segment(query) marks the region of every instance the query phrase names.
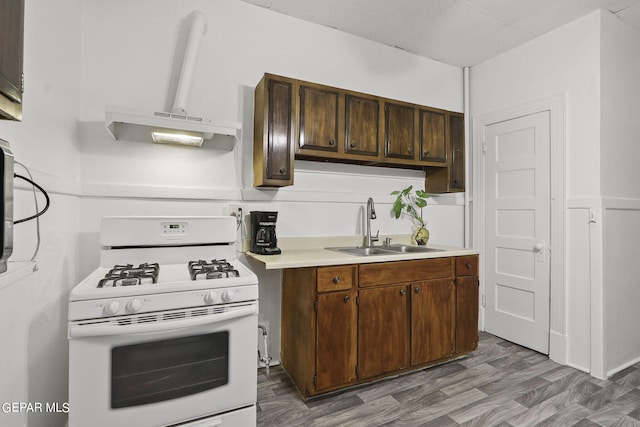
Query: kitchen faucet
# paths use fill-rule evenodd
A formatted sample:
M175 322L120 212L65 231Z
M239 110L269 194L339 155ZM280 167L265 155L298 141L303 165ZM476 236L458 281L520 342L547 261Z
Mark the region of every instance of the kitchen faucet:
M371 219L376 219L376 215L375 211L374 202L372 198L368 198L367 204L366 223L366 235L364 241L364 246L369 247L373 246L373 243L379 240L378 236L379 234L379 230L374 237L371 234L371 222L370 224Z

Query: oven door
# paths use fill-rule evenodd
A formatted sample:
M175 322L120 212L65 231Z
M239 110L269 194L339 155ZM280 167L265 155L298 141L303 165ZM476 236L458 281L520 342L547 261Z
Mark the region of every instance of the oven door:
M110 426L154 427L171 425L236 410L255 412L257 388L257 302L226 306L224 311L199 315L195 317L181 315L179 310L153 315L156 320L144 321L145 315L125 316L94 322L72 322L69 326L70 349L69 361L69 427ZM216 421L213 425L233 425Z

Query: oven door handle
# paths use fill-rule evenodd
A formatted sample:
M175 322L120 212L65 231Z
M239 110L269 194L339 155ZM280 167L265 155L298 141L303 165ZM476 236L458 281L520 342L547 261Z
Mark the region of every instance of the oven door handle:
M151 322L142 324L125 325L109 324L86 325L72 324L69 325L68 335L69 339L78 338L105 336L160 332L211 324L252 315L258 313L258 308L256 304L252 306L217 314L213 314L191 318L184 320Z

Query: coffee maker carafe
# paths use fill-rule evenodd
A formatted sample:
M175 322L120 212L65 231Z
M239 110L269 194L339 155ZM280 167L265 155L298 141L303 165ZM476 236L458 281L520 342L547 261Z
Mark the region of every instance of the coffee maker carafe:
M250 211L251 229L251 234L250 251L257 254L270 255L280 254L281 250L277 246L276 223L278 212L268 211Z

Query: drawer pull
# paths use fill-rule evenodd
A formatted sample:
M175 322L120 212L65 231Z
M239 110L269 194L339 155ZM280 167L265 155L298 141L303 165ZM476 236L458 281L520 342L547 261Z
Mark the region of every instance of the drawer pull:
M341 281L340 280L339 276L335 276L333 279L333 283L336 284L337 284Z
M472 269L472 265L469 263L466 264L467 269L470 269L468 270Z
M350 296L348 295L346 295L343 300L344 300L345 304L346 303L350 300Z

